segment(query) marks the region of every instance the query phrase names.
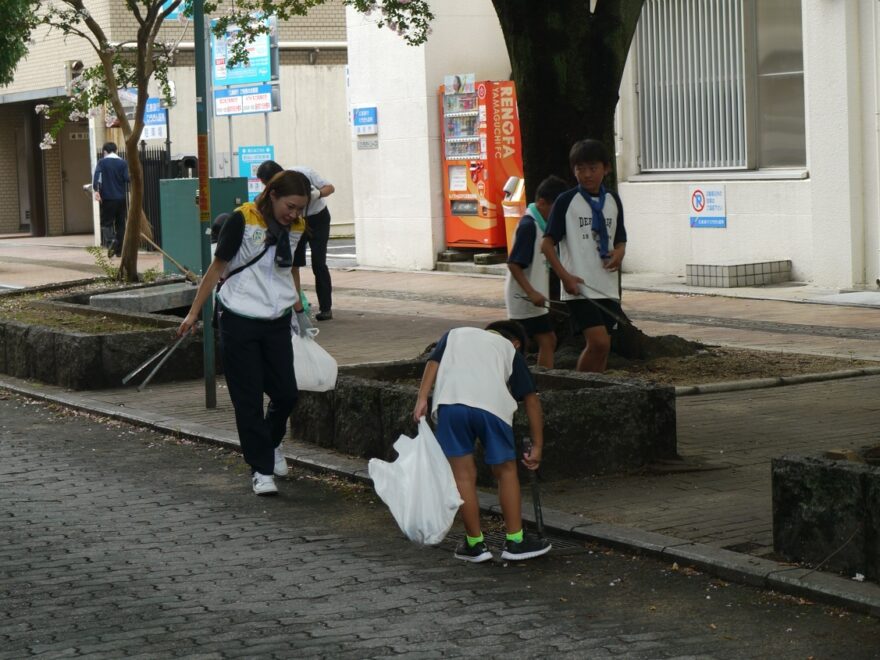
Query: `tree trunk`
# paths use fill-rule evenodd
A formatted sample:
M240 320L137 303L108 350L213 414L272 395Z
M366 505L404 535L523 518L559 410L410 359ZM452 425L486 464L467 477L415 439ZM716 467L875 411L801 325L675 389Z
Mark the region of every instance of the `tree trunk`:
M614 117L620 83L630 45L644 0L597 0L596 13L589 13L590 0L554 0L550 2L530 2L522 0L493 0L506 42L516 84L522 134L525 178L528 199L532 199L539 182L553 173L573 183L573 174L568 163L568 151L576 141L588 138L600 139L614 154ZM609 177L608 185L616 190L616 168Z
M124 239L122 246L122 254L120 266L120 279L127 282L135 282L139 280L138 269L138 250L141 242L140 235L142 222L144 187L143 171L139 156L137 138L128 138L126 142L126 159L129 167L130 185L130 192Z
M515 81L522 133L524 168L527 199L532 200L538 184L546 177L555 174L574 184L573 173L568 161L569 148L577 141L589 138L601 140L612 155L612 171L605 184L616 191L617 175L615 158L614 118L622 75L644 0L596 0L596 11L590 14L590 0L553 0L549 2L532 2L525 0L493 0L505 39ZM613 344L615 352L621 355L641 358L650 353L650 339L634 326L624 324L615 335Z

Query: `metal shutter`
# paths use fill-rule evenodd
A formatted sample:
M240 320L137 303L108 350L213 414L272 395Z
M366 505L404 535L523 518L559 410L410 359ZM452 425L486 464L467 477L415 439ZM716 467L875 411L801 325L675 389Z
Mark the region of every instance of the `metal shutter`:
M745 169L747 165L746 108L743 33L743 0L646 0L637 33L638 92L642 171Z

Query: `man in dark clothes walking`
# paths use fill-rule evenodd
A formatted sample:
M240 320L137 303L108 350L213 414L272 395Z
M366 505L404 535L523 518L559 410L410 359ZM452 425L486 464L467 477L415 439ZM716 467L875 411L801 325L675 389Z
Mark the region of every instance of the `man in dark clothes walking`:
M117 155L117 145L112 142L107 142L102 146L103 156L96 166L93 179L93 189L95 193L95 198L100 204L100 220L101 224L112 238L108 250L108 257L120 256L125 229L126 219L126 188L130 180L128 165L126 161Z

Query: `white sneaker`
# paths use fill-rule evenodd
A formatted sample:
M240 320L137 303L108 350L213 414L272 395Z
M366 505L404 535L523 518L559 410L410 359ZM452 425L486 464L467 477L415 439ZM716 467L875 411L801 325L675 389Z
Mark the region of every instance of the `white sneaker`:
M256 472L253 475L253 490L256 495L276 495L278 492L273 475L266 475Z
M286 460L279 446L274 449L274 475L280 477L286 476L289 471Z

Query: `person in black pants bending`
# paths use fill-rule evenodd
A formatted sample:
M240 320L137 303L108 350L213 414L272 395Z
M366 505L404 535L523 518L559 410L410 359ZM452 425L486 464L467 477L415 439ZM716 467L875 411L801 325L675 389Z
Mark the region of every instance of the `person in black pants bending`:
M308 243L311 253L311 260L319 306L319 311L315 317L317 321L332 320L332 284L330 272L326 261L330 230L331 217L325 199L335 191L335 187L314 170L304 166L296 166L287 169L303 173L309 180L312 186L311 194L306 216L307 232L297 247L293 257L294 273L293 277L298 290L301 291L299 268L306 266L305 248ZM264 162L258 167L256 175L264 184L283 168L275 161L269 160Z

